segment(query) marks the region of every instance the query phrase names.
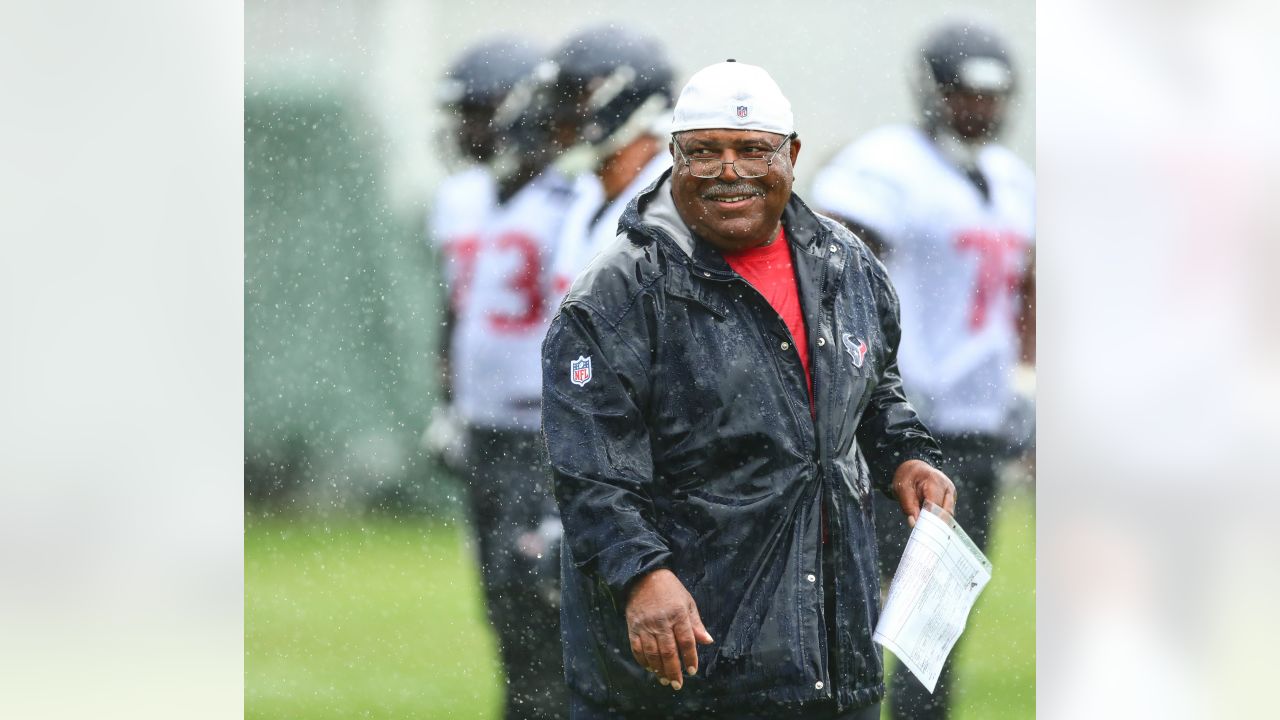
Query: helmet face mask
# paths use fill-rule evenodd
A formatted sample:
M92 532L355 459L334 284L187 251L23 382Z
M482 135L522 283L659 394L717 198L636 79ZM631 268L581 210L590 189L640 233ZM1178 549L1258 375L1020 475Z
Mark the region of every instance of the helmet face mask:
M928 36L919 55L917 93L923 125L935 137L941 134L950 135L961 142L975 144L995 140L1002 130L1008 101L1015 88L1013 67L1006 45L992 30L970 23L943 25Z
M590 90L586 83L591 79L585 80L573 77L559 77L546 90L549 97L543 99L552 105L548 114L550 123L550 139L557 149L564 150L576 144L579 135L589 119L588 106Z
M674 74L663 47L656 39L616 27L604 26L584 30L570 37L535 74L539 82L533 106L541 128L540 137L529 136L526 141L540 144L561 156L556 165L569 174L597 169L608 156L651 128L655 121L671 106Z
M447 116L445 125L447 135L453 147L449 149L467 159L480 162L488 162L497 151L498 135L493 126L493 120L496 109L494 105L474 102L463 102L445 106L444 110Z
M963 88L953 90L947 90L942 93L942 104L945 108L946 122L952 131L961 138L970 142L993 140L998 136L1003 124L1006 104L1006 94L983 93Z
M491 162L505 141L502 124L497 117L513 92L533 70L538 60L538 53L527 43L519 39L503 37L486 41L471 47L451 64L437 88L437 99L444 114L441 142L444 155L454 162Z

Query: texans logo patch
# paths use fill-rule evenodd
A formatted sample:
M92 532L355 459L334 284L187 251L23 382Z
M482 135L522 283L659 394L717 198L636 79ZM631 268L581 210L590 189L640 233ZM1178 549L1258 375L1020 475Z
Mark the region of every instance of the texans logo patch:
M856 368L861 368L863 364L868 348L864 340L860 339L855 339L850 333L845 333L842 337L845 348L852 358L853 363Z

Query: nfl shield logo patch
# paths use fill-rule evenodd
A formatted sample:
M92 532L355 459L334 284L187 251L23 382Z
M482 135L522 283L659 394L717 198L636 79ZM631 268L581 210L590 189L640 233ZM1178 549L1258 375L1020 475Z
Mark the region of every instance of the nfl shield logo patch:
M736 113L738 118L746 118L748 114L748 106L736 106Z
M583 386L592 379L592 363L590 357L579 356L578 359L571 361L571 381L576 385Z

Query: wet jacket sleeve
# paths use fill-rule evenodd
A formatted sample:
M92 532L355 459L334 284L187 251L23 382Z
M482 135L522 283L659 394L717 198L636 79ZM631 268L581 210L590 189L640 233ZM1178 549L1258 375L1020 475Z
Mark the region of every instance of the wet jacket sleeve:
M891 487L894 472L902 463L914 459L922 460L937 468L942 458L939 446L906 398L897 362L897 353L901 335L898 298L882 264L868 253L864 254L879 310L882 334L885 344L885 363L882 375L865 412L857 433L859 443L868 460L875 485L888 496L893 497Z
M664 566L670 555L666 542L655 529L654 506L650 496L654 471L644 408L649 391L647 355L632 348L649 346L647 338L626 338L627 330L611 325L592 310L578 303L566 303L551 325L543 346L543 430L556 498L560 508L565 535L577 568L602 580L619 596L637 576ZM580 385L571 379L571 363L582 359L590 360L590 379Z

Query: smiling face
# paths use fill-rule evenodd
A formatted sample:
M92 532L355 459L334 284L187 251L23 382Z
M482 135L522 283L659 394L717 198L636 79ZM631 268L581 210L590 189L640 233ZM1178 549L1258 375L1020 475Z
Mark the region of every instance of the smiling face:
M681 218L697 235L720 250L736 251L765 244L776 237L784 207L791 195L794 165L800 149L800 140L795 138L775 156L766 175L754 178L741 178L729 163L743 157L767 158L785 137L764 131L715 129L685 131L674 136L679 148L673 143L672 197ZM716 158L725 163L717 178L696 178L685 159L695 161Z

